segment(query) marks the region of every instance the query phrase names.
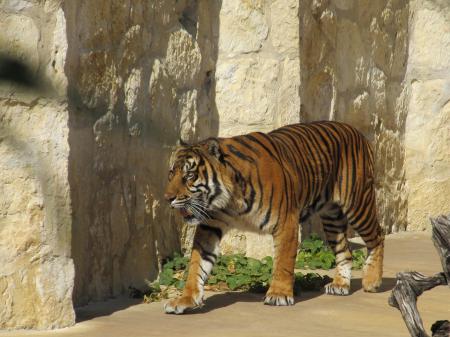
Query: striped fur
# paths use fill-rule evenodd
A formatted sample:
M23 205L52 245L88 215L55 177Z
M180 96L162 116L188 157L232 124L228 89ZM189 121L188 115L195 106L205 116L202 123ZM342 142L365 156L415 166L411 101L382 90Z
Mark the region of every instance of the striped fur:
M272 234L274 239L275 252L273 278L265 299L267 305L293 305L293 277L299 228L298 223L306 221L314 212L321 217L328 243L336 255L337 268L334 280L324 288L327 294L344 295L349 294L352 259L346 235L348 224L360 235L367 245L369 253L364 268L363 289L372 293L380 286L382 278L383 248L384 237L377 220L374 186L373 154L367 141L355 128L343 123L325 121L306 124L288 125L266 134L259 132L228 138L212 138L193 145L182 146L176 150L170 161L169 181L165 196L172 206L178 209L188 223L199 225L196 231L188 279L182 297L169 302L164 306L167 313L183 313L186 309L202 305L203 286L219 252L219 243L223 234L231 228Z

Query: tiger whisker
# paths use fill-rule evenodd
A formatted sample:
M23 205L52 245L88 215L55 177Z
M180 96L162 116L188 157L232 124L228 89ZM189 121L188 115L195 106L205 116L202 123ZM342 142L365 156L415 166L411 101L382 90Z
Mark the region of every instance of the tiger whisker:
M191 204L191 209L195 210L198 215L200 215L202 220L205 221L208 217L209 219L209 215L204 211L194 204Z
M198 211L204 215L204 217L209 218L210 218L210 216L206 210L206 208L204 206L197 202L193 200L190 203L190 205L196 209Z
M191 204L195 205L197 208L206 213L207 213L207 208L201 204L196 202L192 202Z
M195 217L201 221L205 221L206 220L202 214L195 208L194 208L192 204L190 204L185 207L195 216Z
M207 211L208 209L206 205L205 205L203 201L197 199L193 199L192 198L191 203L195 203L196 205L200 207L204 210Z

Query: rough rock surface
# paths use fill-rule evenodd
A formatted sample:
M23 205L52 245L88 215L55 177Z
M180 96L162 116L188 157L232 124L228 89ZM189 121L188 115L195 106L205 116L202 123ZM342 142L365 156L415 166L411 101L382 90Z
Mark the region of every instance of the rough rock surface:
M408 65L409 101L405 129L405 163L406 179L408 190L408 230L421 230L430 228L429 218L448 211L450 203L449 193L450 189L450 57L450 2L444 1L414 0L410 5L414 14L410 23L410 36Z
M72 293L74 278L74 266L70 256L72 219L68 179L68 121L67 102L57 93L64 90L65 79L63 67L66 46L64 17L56 2L49 1L40 5L25 1L5 1L0 6L0 48L3 54L28 64L31 76L52 75L46 83L40 82L38 92L5 84L0 86L0 269L0 328L47 328L73 325L75 317L72 302ZM48 97L48 88L53 88L53 98Z
M90 1L66 2L64 9L67 22L68 54L65 68L69 82L69 141L71 148L69 163L69 177L73 210L72 253L75 265L74 304L79 305L128 292L128 287L145 288L145 280L155 280L161 259L180 249L181 230L162 197L167 177L167 159L179 136L186 141L194 141L212 133L211 116L215 110L212 104L216 50L214 35L215 7L210 1L136 1L132 3L120 1Z
M155 280L161 260L181 248L180 234L183 230L161 198L167 175L167 159L178 138L191 142L218 132L212 117L216 110L213 98L215 85L214 74L217 55L217 40L215 36L218 8L210 1L94 1L63 2L54 0L37 3L29 1L3 1L0 8L1 45L12 56L27 63L32 72L48 83L54 98L38 91L19 96L19 88L2 87L0 123L0 229L2 233L0 251L0 288L2 295L0 310L0 327L33 328L63 327L74 323L73 306L126 293L129 286L143 288L147 279Z

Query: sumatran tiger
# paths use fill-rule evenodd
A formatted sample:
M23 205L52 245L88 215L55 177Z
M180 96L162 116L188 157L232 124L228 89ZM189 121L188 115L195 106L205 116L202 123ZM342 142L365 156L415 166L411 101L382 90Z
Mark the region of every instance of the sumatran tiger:
M384 236L378 222L375 202L373 154L367 140L354 128L344 123L324 121L285 126L268 133L256 132L229 138L210 138L192 145L182 145L176 149L170 160L169 180L164 196L173 208L179 211L187 223L197 225L186 284L181 297L172 300L165 304L165 312L180 314L187 309L202 306L204 285L219 254L219 243L225 232L232 228L271 234L274 241L274 264L272 280L264 300L264 304L281 306L294 305L293 291L294 267L298 245L299 222L305 222L314 212L320 216L328 244L336 255L336 273L332 282L325 286L325 293L333 295L348 295L350 287L352 256L347 239L348 224L362 237L368 249L368 254L363 270L362 284L365 291L374 292L380 287L382 280Z

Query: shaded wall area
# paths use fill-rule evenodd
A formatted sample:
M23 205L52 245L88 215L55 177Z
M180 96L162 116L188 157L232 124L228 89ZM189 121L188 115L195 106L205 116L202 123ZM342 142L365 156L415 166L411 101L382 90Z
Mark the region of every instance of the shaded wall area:
M408 104L407 99L408 84L405 76L406 72L408 52L408 28L409 6L407 1L393 0L372 1L368 0L354 1L329 1L325 0L317 1L307 0L301 2L300 15L301 89L301 121L324 120L336 120L346 122L357 127L371 141L375 156L378 215L381 224L387 233L407 229L407 192L405 184L405 157L404 142L405 124ZM310 224L313 231L318 231L317 225Z
M67 26L68 51L65 69L68 79L70 145L69 178L73 212L72 241L72 257L75 265L74 304L79 305L126 293L129 287L145 288L145 280L156 279L161 260L181 248L182 229L173 217L162 197L167 177L167 159L179 137L186 141L194 141L216 133L212 118L215 111L214 100L214 74L217 55L214 26L217 21L218 5L207 1L85 1L64 3Z

